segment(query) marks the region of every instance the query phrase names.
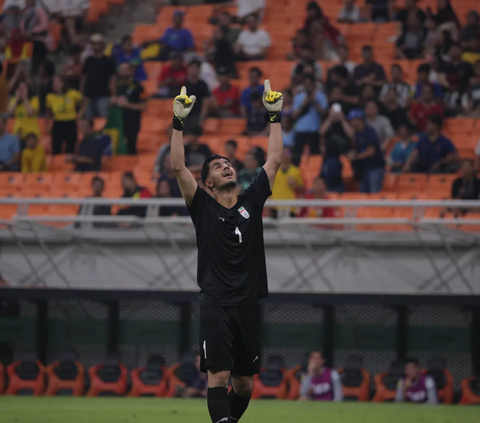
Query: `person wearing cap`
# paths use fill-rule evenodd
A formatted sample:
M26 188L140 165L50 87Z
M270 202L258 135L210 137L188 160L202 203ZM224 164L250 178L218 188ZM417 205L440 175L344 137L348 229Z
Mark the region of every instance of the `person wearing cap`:
M363 193L377 193L382 190L385 168L385 160L381 148L379 139L375 129L366 123L364 111L357 109L353 109L348 115L348 119L354 131L353 138L353 150L347 155L352 162L355 179L360 182L360 191Z
M230 79L230 75L228 69L224 67L220 67L217 72L220 84L213 92L213 103L212 110L215 115L221 117L234 117L239 116L240 110L240 94L237 86L231 84Z
M132 39L130 35L126 35L122 37L121 43L114 46L112 50L112 56L115 60L118 67L119 66L124 63L127 63L135 67L134 79L138 81L147 81L147 76L141 56L140 49L133 46Z
M172 52L179 52L186 53L194 50L194 41L192 33L187 28L183 28L184 14L182 11L176 10L173 15L173 25L167 29L160 39L161 48L162 48L160 55L160 60L167 60Z
M6 132L6 123L9 116L3 113L0 117L0 171L17 171L20 160L20 144L19 139L15 136Z
M115 101L117 88L116 65L114 59L104 54L105 45L103 35L99 34L93 34L90 39L94 54L86 59L83 68L80 89L84 97L84 103L83 107L86 111L84 115L88 118L99 117L107 118L109 113L109 108L111 101Z
M172 98L179 94L181 87L185 84L187 77L187 66L183 59L183 54L179 52L172 52L171 57L171 62L165 63L162 67L157 79L158 85L158 96L164 98Z

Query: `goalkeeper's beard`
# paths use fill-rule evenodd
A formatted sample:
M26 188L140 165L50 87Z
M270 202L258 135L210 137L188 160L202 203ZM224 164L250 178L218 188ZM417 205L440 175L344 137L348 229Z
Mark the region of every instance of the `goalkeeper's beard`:
M237 182L235 181L230 181L225 183L218 188L219 191L223 191L223 192L232 190L236 188L237 186Z

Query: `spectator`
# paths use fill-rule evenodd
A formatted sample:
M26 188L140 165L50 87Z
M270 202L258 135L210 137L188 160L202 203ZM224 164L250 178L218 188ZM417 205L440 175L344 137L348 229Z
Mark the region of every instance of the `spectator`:
M197 126L187 125L184 130L185 148L185 160L187 165L191 171L197 171L201 170L201 167L205 160L213 154L206 144L200 143L199 139L202 134L201 127Z
M39 72L39 77L40 77L37 91L38 93L40 104L40 108L39 115L43 117L46 115L47 109L47 96L54 92L53 87L53 78L55 75L55 66L53 62L47 59L41 66Z
M282 123L282 133L283 143L284 147L289 147L287 148L293 149L295 144L295 136L294 125L292 117L292 114L288 114L284 116Z
M81 89L80 88L80 83L82 76L82 62L80 58L82 51L81 47L78 45L72 45L69 51L69 59L67 63L62 70L62 74L69 88L77 90Z
M229 32L229 28L222 26L218 30L214 37L213 48L214 48L213 53L214 57L213 58L216 68L226 67L232 75L236 75L235 60L235 56L234 45L236 44L230 42L228 38Z
M301 51L304 45L308 44L308 36L307 32L303 29L299 29L298 31L297 29L296 35L292 38L291 42L292 46L292 50L287 56L287 60L294 60L301 59Z
M479 35L476 35L465 41L465 47L463 52L461 55L461 61L468 63L473 67L480 59L480 40Z
M360 182L360 191L363 193L377 193L382 190L385 167L385 162L378 137L376 131L365 122L365 116L363 111L356 109L349 113L348 118L354 130L353 141L354 141L353 150L349 153L349 157L352 163L355 179Z
M465 160L460 168L461 174L453 183L451 189L451 194L452 200L480 200L480 180L477 176L475 170L473 160ZM446 211L452 212L456 218L460 216L465 216L469 210L465 208L446 209ZM441 217L444 217L445 212L441 212Z
M415 13L409 13L407 21L407 25L401 36L396 42L396 57L399 59L408 59L410 60L423 58L426 41L426 28L421 26L421 23Z
M101 170L102 160L102 155L108 155L111 142L110 138L106 135L95 133L94 128L93 120L81 120L81 132L84 137L79 146L77 154L67 156L65 161L75 163L75 171L80 172L95 172Z
M327 218L331 218L335 217L335 209L332 207L302 207L297 217L319 218L317 217ZM312 189L307 192L304 199L326 200L330 199L327 193L327 186L323 178L321 176L316 178L313 182ZM331 228L331 226L328 226L324 229Z
M394 89L396 93L396 98L400 107L405 108L410 100L411 94L411 89L410 85L405 82L403 78L403 74L402 67L396 63L391 66L391 72L392 78L391 82L384 85L379 95L379 99L382 101L385 101L386 94L390 89Z
M162 165L158 167L162 168L161 169L160 178L164 178L168 180L172 197L181 197L181 192L179 187L178 182L173 171L171 167L170 158L170 153L166 152L162 157Z
M206 83L200 79L200 72L201 62L198 60L194 60L188 65L187 74L187 80L185 84L188 95L192 95L196 96L196 102L189 116L188 121L193 125L197 125L202 126L204 121L210 110L210 92Z
M399 139L392 150L388 159L389 171L397 173L401 173L404 167L410 156L416 148L416 143L412 140L411 136L411 132L408 124L403 123L398 127L397 131L397 135Z
M20 144L18 138L15 136L6 132L6 128L7 116L3 115L0 118L0 171L17 171L20 163Z
M418 361L411 358L406 360L405 369L405 378L400 379L397 385L397 390L395 398L395 402L408 402L417 403L438 404L437 394L434 379L421 371Z
M474 10L470 10L467 14L466 24L461 31L460 38L461 43L463 48L468 47L464 43L473 37L477 36L480 32L480 16L478 12Z
M397 98L397 91L393 86L387 90L385 94L382 113L385 117L389 119L392 126L394 130L397 130L401 125L410 124L406 109L399 106L399 102Z
M381 145L381 149L384 151L386 150L391 140L395 134L394 130L390 121L387 117L379 114L378 106L376 101L369 101L366 105L365 110L366 120L367 124L371 126L376 132Z
M39 111L39 98L34 94L32 88L25 82L21 82L15 92L15 96L10 101L8 109L8 114L15 117L14 132L20 140L24 140L29 133L33 133L39 137L40 135L40 131L37 119Z
M64 20L64 26L68 35L70 44L76 43L78 38L78 32L84 28L84 22L87 16L90 5L88 0L71 0L67 1L60 2L60 12L61 16Z
M8 82L6 78L3 74L3 66L0 62L0 114L3 114L7 112L8 108L9 99L9 95Z
M152 198L152 194L145 188L138 185L134 176L132 172L124 172L121 179L122 187L124 191L122 198L139 199L147 199ZM127 215L141 217L143 218L146 217L147 210L147 206L134 206L128 205L126 206L121 206L119 211L118 211L117 215L123 216Z
M25 147L21 154L21 169L22 173L41 172L47 171L46 162L46 156L44 147L38 141L38 137L34 134L28 134L25 139Z
M449 55L450 47L455 43L450 32L445 30L439 31L439 39L436 46L434 54L441 63L450 61Z
M340 44L337 48L337 54L339 59L338 61L338 65L342 65L346 67L349 73L349 77L351 77L354 73L356 66L357 66L353 61L349 60L349 49L347 45L345 44Z
M266 161L266 154L263 148L259 146L253 146L250 150L255 156L257 159L259 166L263 167L265 165Z
M326 113L328 105L327 97L321 92L316 90L315 83L315 76L310 74L305 76L304 81L304 85L305 91L295 95L293 102L293 118L295 121L295 129L296 135L292 161L295 165L299 165L301 156L305 145L309 145L310 149L310 154L319 154L319 131L321 123L322 115Z
M173 98L179 95L181 87L186 84L187 74L187 66L184 62L182 53L174 52L172 55L172 59L170 63L164 63L158 76L158 96L165 98Z
M8 85L8 89L11 96L14 95L17 89L22 82L26 83L30 86L32 84L31 79L29 72L29 67L27 61L22 61L17 64L16 68L14 73L10 79Z
M209 53L205 55L204 59L201 63L200 70L200 79L206 83L209 90L211 92L220 85L215 67L216 65L215 61L215 57L213 53ZM232 71L233 69L232 75L236 73L233 60L232 61Z
M461 57L462 51L458 44L453 44L449 50L449 62L445 63L441 66L439 78L442 86L451 93L454 92L461 94L465 92L468 85L469 79L473 76L473 71L472 67L469 63L462 61Z
M461 26L457 16L451 4L450 0L437 0L437 14L433 14L431 8L427 7L427 14L433 17L437 25L451 32L453 37L456 39L458 34L458 31Z
M127 63L134 66L134 79L137 81L147 81L147 76L141 56L140 49L133 46L131 35L127 35L122 37L121 44L113 47L112 52L112 56L118 66L124 63Z
M181 395L184 398L205 398L207 395L208 382L206 374L200 371L200 360L201 362L200 354L196 353L195 356L195 362L196 372L189 372L187 382L186 380L185 389Z
M438 28L435 21L432 17L428 17L425 21L426 34L425 43L425 59L428 61L432 60L435 55L437 47L440 43L441 37L441 32Z
M402 31L406 33L407 27L407 23L410 15L416 16L420 25L424 25L427 18L426 14L423 10L418 7L418 0L405 0L405 7L396 14L396 20L400 22L402 26Z
M263 75L260 69L256 67L249 68L248 76L249 80L249 86L243 90L241 97L240 108L241 116L246 118L252 107L251 96L253 92L257 92L262 95L264 90L264 86L260 83Z
M26 4L26 0L6 0L3 4L3 19L1 24L2 26L2 31L8 39L11 37L13 31L20 29L21 22L22 18L22 12Z
M95 34L90 37L94 55L86 58L82 72L82 77L80 90L84 96L84 107L86 118L100 117L107 118L109 113L109 106L111 101L115 101L117 84L115 59L105 56L104 51L104 37L100 34Z
M220 85L213 92L212 112L217 116L223 118L240 116L240 94L238 88L234 85L231 84L228 68L218 68L218 74Z
M315 69L313 65L305 65L303 69L303 73L299 75L295 76L296 77L292 80L291 87L292 93L295 95L299 93L304 92L305 90L304 80L306 75L313 75L315 78ZM315 89L323 92L324 90L323 84L321 80L315 79Z
M480 117L480 60L475 64L474 71L474 76L470 79L468 95L468 103L466 107L466 111L468 115L474 118Z
M87 215L89 214L95 216L111 216L111 205L97 204L95 205L80 205L79 215ZM91 182L92 194L91 198L102 198L105 188L105 181L100 177L97 176L93 177ZM110 227L110 224L97 222L92 224L94 228L101 228Z
M418 131L423 132L425 131L429 117L433 115L438 115L443 116L443 109L441 105L436 102L434 96L432 87L428 85L425 85L422 90L422 95L419 101L413 103L410 108L409 115L409 119L415 126Z
M383 86L386 81L385 73L382 65L373 61L373 50L371 46L363 46L362 51L363 63L359 65L355 68L354 75L354 80L356 84L361 86L366 85L371 85L379 89Z
M260 173L261 169L258 159L254 153L255 152L249 151L245 157L244 164L244 168L238 172L237 178L237 182L241 192L246 189L253 183Z
M343 390L340 377L337 371L325 366L325 359L321 351L313 351L310 355L308 363L307 372L302 381L300 392L300 401L312 400L321 401L334 401L338 402L343 400Z
M292 71L291 73L292 79L297 79L301 81L303 80L303 76L305 73L305 68L308 66L313 66L314 70L314 74L317 81L321 81L322 77L322 69L319 63L314 60L314 51L312 47L307 44L302 46L300 60L292 67Z
M304 185L302 176L298 167L292 164L292 152L289 148L284 148L281 163L280 169L278 170L274 185L272 189L272 200L293 200L297 198L297 195L301 193ZM293 209L289 207L280 209L274 208L271 209L271 217L275 218L287 216L296 217Z
M53 93L47 95L46 103L47 113L46 128L51 134L52 155L62 154L62 146L65 141L67 154L74 154L77 140L77 109L82 100L82 96L79 91L68 89L65 81L63 77L56 75L53 80ZM54 121L52 126L49 119Z
M160 59L163 60L167 60L170 56L171 52L175 52L186 53L194 50L194 42L192 34L187 28L183 28L184 12L178 10L173 13L173 26L168 28L160 39L161 48Z
M237 150L238 146L236 141L234 140L227 140L224 147L225 151L225 154L228 159L237 173L243 169L244 167L243 163L236 157Z
M123 63L119 68L119 72L117 92L118 96L115 104L122 109L123 125L124 133L127 143L127 155L137 155L137 140L138 134L141 128L141 122L142 112L146 110L147 106L144 96L144 89L140 82L135 79L135 68L131 65L127 63Z
M247 114L246 127L244 135L252 136L259 135L268 135L269 131L269 127L266 119L265 118L266 109L264 108L262 100L262 95L257 92L252 92L251 97L251 104L252 106Z
M238 60L262 60L266 58L268 50L271 45L271 36L264 30L259 28L257 15L252 14L248 16L246 22L247 28L242 31L239 36L235 45L235 51Z
M343 112L348 114L348 113L353 107L358 106L359 100L358 87L350 81L348 71L346 67L342 65L336 65L329 74L330 80L328 85L332 88L330 95L331 97L333 93L333 87L338 87L339 89L334 99L330 97L330 100L341 104Z
M172 189L171 182L169 178L162 175L157 182L156 193L156 198L180 198L181 196L180 192L175 193ZM187 210L185 207L173 206L160 206L158 215L161 217L176 216L184 216L187 214Z
M439 84L434 82L430 82L429 78L431 70L430 65L426 64L422 64L418 66L417 77L417 82L414 88L414 98L420 99L422 95L422 91L424 86L429 86L433 89L435 100L442 100L443 96L443 92L442 88Z
M32 60L32 66L31 71L33 75L36 75L40 66L45 60L47 53L47 44L49 36L48 17L47 13L41 6L36 4L36 0L26 0L26 8L22 14L21 31L23 36L33 43Z
M389 21L393 18L394 14L394 0L366 0L366 13L370 21L379 23Z
M447 173L454 173L458 168L458 153L455 147L451 141L441 134L441 130L443 122L442 116L437 115L433 115L428 118L426 129L426 133L421 135L414 151L409 157L404 167L404 172L414 171L412 172Z
M369 85L364 85L362 89L361 89L359 102L358 104L360 109L364 110L364 109L369 100L377 101L377 97L374 89L373 86Z
M345 5L340 11L338 17L338 22L343 23L355 23L360 22L361 18L361 13L359 8L355 4L355 0L345 0Z
M341 36L340 32L333 26L331 24L327 16L326 17L319 5L314 1L310 1L307 5L307 17L305 21L304 28L310 36L312 44L316 51L316 59L333 60L329 53L325 51L321 52L317 50L330 50L337 47ZM321 53L328 53L327 57L319 57Z
M260 18L262 18L264 13L266 4L265 0L237 0L236 2L238 6L237 11L237 17L240 22L244 22L249 19L247 18L253 14L254 14Z
M225 38L232 47L237 40L240 33L241 33L241 29L236 27L232 27L232 17L229 12L225 10L220 15L217 28L215 32L218 34L219 30L224 29Z

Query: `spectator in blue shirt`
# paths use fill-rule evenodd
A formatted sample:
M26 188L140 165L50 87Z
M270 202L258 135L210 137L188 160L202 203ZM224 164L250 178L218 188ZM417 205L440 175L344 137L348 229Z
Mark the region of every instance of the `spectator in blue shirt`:
M410 156L404 168L405 172L411 171L416 172L441 173L454 173L459 169L458 153L452 142L441 133L443 121L442 117L438 115L431 115L428 120L425 134L421 134L416 146L416 148Z
M135 66L134 79L138 81L147 81L147 75L141 57L140 49L133 47L132 39L128 34L122 38L121 44L117 44L113 47L112 52L112 56L116 62L117 66L119 66L124 63L127 63L131 65Z
M349 113L348 118L354 131L353 142L353 150L349 153L349 157L352 163L355 179L360 182L360 191L363 193L377 193L382 190L385 168L385 161L377 133L374 128L368 125L365 120L365 115L363 111L359 109L354 109Z
M397 130L397 134L399 139L391 152L388 160L388 164L391 172L400 173L403 169L408 159L415 149L417 144L412 140L410 128L408 124L402 123Z
M253 67L249 69L248 78L249 76L249 86L243 90L241 97L240 104L241 102L240 108L241 116L246 119L252 108L251 96L253 92L257 92L263 95L264 87L260 82L263 75L261 70L257 67Z
M443 98L443 91L441 86L437 83L432 83L429 81L430 69L431 69L429 64L422 64L418 66L417 75L417 82L415 88L414 96L416 99L420 99L422 94L422 90L423 86L427 85L431 86L434 94L435 99L440 100Z
M310 154L320 154L319 135L319 131L322 120L322 116L326 114L328 107L328 100L325 94L320 91L316 90L316 80L314 74L306 74L304 77L304 91L295 95L292 108L295 125L295 141L293 153L292 163L298 167L304 147L307 143L310 148Z
M168 28L160 40L162 48L160 55L160 60L168 60L171 52L173 51L178 52L186 52L194 50L194 42L193 37L190 31L182 27L184 18L184 13L181 11L175 11L173 15L173 26Z
M13 135L6 132L6 119L4 116L0 116L0 171L19 171L18 166L20 162L20 143L17 137Z

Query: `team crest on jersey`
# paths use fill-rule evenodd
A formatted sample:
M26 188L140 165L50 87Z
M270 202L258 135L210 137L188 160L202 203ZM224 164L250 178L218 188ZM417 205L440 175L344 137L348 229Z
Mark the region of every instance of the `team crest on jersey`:
M250 215L246 209L243 206L238 209L238 210L241 215L246 219L249 219Z

